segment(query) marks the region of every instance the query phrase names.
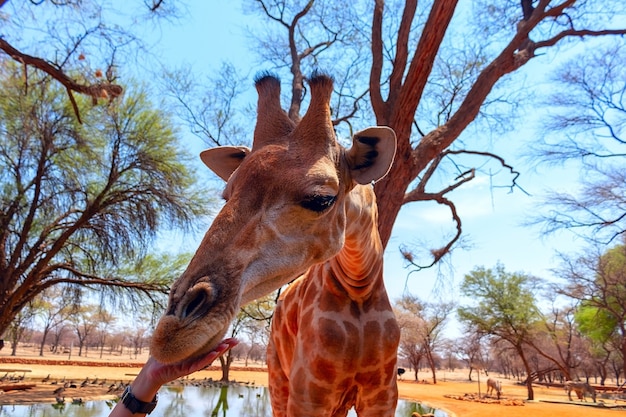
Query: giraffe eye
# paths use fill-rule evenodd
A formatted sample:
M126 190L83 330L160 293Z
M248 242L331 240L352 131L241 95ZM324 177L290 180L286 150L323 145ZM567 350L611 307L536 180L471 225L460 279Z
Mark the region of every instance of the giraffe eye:
M336 200L336 196L330 195L314 195L307 198L300 203L303 208L319 213L320 213L328 209L334 204Z

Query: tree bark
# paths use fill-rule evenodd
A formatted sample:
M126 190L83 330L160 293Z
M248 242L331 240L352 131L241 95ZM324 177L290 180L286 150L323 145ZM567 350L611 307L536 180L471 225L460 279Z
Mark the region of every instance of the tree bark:
M531 375L532 371L527 359L524 353L523 346L519 345L516 345L515 348L524 366L525 370L527 376L526 381L528 396L527 400L531 401L534 400L534 391L532 385L532 379Z

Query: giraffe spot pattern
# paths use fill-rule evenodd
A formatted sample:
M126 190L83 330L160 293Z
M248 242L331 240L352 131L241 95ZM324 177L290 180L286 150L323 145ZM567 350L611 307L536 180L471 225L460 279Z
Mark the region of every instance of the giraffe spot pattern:
M333 383L337 378L337 371L335 363L320 356L316 356L311 362L311 372L314 377L318 380L329 384Z
M336 321L325 318L319 319L317 324L319 331L319 335L321 346L328 354L330 356L340 355L345 349L346 333L344 329Z

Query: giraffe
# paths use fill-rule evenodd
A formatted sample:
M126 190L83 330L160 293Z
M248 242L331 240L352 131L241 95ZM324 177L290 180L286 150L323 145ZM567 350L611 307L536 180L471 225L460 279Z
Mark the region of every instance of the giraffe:
M384 287L382 271L383 251L377 228L377 212L372 186L355 187L348 196L346 234L344 246L338 254L323 264L314 265L282 293L274 313L267 355L270 385L269 389L274 417L297 416L345 416L353 405L359 416L394 416L397 399L396 374L396 356L399 337L399 329Z
M355 134L350 149L343 148L336 140L330 114L330 99L333 89L332 77L316 73L309 79L310 105L301 120L292 121L280 105L280 80L264 73L254 82L258 93L257 117L252 147L216 147L201 152L202 161L227 183L223 193L225 204L213 221L186 269L172 286L167 309L155 328L150 345L151 353L160 362L171 363L208 352L220 342L241 305L267 294L298 278L283 294L276 309L268 355L272 404L275 416L343 416L354 405L359 416L393 416L397 399L395 371L399 330L385 290L382 275L383 248L377 228L377 210L372 184L387 173L393 161L396 144L394 131L386 127L370 127Z

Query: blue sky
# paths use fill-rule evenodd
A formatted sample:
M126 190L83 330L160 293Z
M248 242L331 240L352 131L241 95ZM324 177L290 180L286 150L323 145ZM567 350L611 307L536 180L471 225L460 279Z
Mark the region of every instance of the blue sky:
M454 227L447 209L425 204L415 204L404 207L397 220L385 257L385 272L387 289L392 300L400 297L406 289L426 300L441 296L445 299L458 298L456 286L464 275L477 266L493 267L500 261L509 272L523 272L545 278L551 278L549 269L555 267L555 250L570 252L577 250L581 243L566 232L556 236L540 237L540 228L521 225L529 215L537 211L537 203L548 188L563 190L576 190L578 173L559 168L537 170L522 161L520 150L536 136L531 121L524 128L510 133L495 142L493 152L506 154L507 161L523 174L518 181L531 196L517 190L510 194L507 189L492 189L485 178L478 178L465 185L450 196L456 204L463 223L464 239L471 243L471 249L457 249L447 264L409 275L398 250L399 245L422 242L435 248L445 243L441 236L450 234ZM154 50L172 64L190 63L200 76L205 76L218 69L222 60L229 60L245 71L249 67L251 82L255 72L254 57L247 48L244 30L247 17L241 15L239 3L194 1L190 3L187 15L175 26L164 26ZM190 149L195 152L199 142L195 137L189 136ZM200 236L188 243L186 250L195 250ZM198 159L198 170L204 169ZM539 56L537 65L543 64Z

